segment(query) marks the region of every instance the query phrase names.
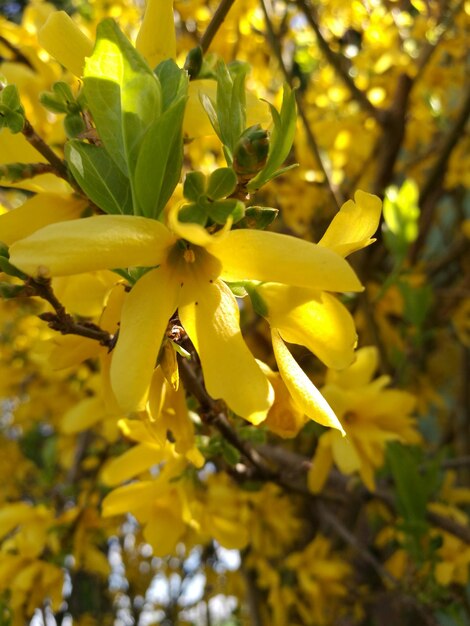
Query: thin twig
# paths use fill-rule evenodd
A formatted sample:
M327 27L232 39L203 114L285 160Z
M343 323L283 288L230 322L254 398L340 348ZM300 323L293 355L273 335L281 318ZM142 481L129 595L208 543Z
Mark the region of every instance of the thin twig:
M57 175L68 182L70 182L66 166L63 160L58 157L55 153L36 132L30 122L26 118L22 132L26 139L53 167Z
M21 63L28 66L31 69L35 71L35 69L33 65L29 59L16 47L4 37L0 35L0 43L3 45L15 55L15 57L9 61Z
M79 323L75 321L55 295L52 289L50 280L29 278L25 285L24 295L31 296L37 296L47 301L54 308L55 313L47 312L38 316L43 320L47 322L50 328L56 330L62 334L72 334L92 339L111 350L114 347L117 335L112 335L94 324L90 323Z
M235 0L221 0L221 1L200 41L200 46L204 54L207 52L214 38L226 17Z

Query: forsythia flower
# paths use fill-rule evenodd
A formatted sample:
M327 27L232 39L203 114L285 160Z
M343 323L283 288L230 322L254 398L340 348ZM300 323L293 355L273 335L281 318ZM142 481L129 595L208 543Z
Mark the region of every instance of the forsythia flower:
M381 376L373 381L373 376L378 364L378 354L375 347L368 347L358 350L356 362L348 368L340 372L329 371L327 375L327 383L322 389L322 393L342 422L346 430L346 438L341 438L337 432L330 431L321 435L308 477L310 490L318 493L322 488L334 462L343 474L350 474L357 471L368 489L374 490L374 471L383 465L385 448L388 441L396 440L406 443L415 444L420 442L420 436L410 415L415 405L415 398L408 392L385 388L390 382L389 376Z
M239 328L239 313L236 301L225 281L268 280L299 287L335 291L358 291L362 288L352 269L339 255L329 249L284 235L261 231L237 230L212 236L197 224L182 224L178 220L174 210L170 214L171 230L161 223L147 218L130 216L100 216L50 225L10 247L10 261L25 272L45 276L61 276L103 269L138 266L152 268L138 280L124 303L118 340L111 362L111 385L123 411L137 410L144 407L156 360L169 319L177 309L181 321L201 359L207 390L215 398L222 398L234 412L255 423L261 422L272 403L272 388L245 344Z

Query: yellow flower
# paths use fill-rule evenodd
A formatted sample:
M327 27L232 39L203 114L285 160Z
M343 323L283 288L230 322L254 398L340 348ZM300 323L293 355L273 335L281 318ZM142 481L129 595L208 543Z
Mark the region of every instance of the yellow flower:
M197 224L180 224L174 211L169 214L173 232L160 222L142 217L126 216L100 216L50 225L12 246L10 250L10 261L28 274L48 276L60 276L97 270L137 266L152 268L139 279L126 299L123 307L119 335L111 365L111 384L120 405L126 412L144 407L156 360L169 319L177 309L181 321L200 357L208 392L215 398L222 398L235 413L255 423L262 421L272 403L272 389L246 345L240 332L238 305L225 281L270 280L300 287L347 291L358 291L362 288L352 269L340 256L330 250L289 236L263 231L237 230L212 237Z
M378 362L378 354L375 347L367 347L358 351L356 363L341 372L329 371L327 377L327 383L322 389L322 393L344 425L347 437L343 439L333 430L321 435L308 477L310 490L318 493L322 488L334 462L343 474L351 474L357 471L368 489L374 490L374 472L383 465L385 448L388 441L396 440L406 443L415 444L420 442L420 437L413 419L410 415L415 406L415 397L404 391L384 388L390 383L389 377L384 375L372 381Z
M345 307L333 296L325 292L335 290L327 286L320 290L292 284L281 284L266 282L249 288L255 307L259 302L259 311L268 321L272 329L272 340L274 352L280 373L295 404L310 418L326 426L334 427L345 434L341 424L318 390L299 367L285 345L284 341L305 346L331 368L342 369L352 364L357 338L353 319ZM381 211L380 198L358 190L355 195L355 201L349 200L342 207L329 226L319 245L345 256L372 243L371 235L377 230Z

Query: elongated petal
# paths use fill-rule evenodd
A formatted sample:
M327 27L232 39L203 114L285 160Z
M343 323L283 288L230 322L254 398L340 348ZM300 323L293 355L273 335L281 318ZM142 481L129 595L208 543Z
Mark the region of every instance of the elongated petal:
M371 244L376 240L370 237L376 232L379 224L382 206L382 201L376 196L359 190L355 192L354 201L350 200L345 203L332 221L319 244L333 250L344 257Z
M314 493L319 493L322 489L327 479L333 464L333 459L331 445L331 440L330 436L333 431L330 431L321 436L310 468L308 472L307 480L309 489Z
M106 496L102 503L102 513L103 517L108 517L116 515L125 514L132 510L136 515L148 517L153 507L153 501L159 494L159 485L153 480L151 481L140 481L115 489Z
M51 14L39 32L38 35L39 42L44 49L61 64L78 77L82 76L85 61L85 57L90 56L93 49L93 44L68 15L65 11L58 11Z
M215 242L206 249L223 263L221 278L228 281L249 280L267 281L283 283L301 287L305 287L331 291L361 291L363 288L354 272L347 262L336 253L326 248L286 235L270 232L251 230L236 230L231 232L220 242Z
M166 249L173 241L173 237L165 226L157 221L141 217L129 216L117 216L105 215L49 225L29 237L14 244L10 250L10 262L29 274L47 276L62 276L96 270L135 266L154 266L160 263Z
M173 10L173 0L147 0L143 21L136 40L136 48L142 54L149 64L151 68L155 68L163 60L176 58L176 41Z
M98 422L103 420L110 415L103 401L100 397L91 397L83 400L67 411L63 418L61 425L61 431L67 434L71 434L84 431Z
M16 241L27 237L36 231L50 224L78 218L87 205L86 201L70 195L47 193L42 193L34 196L17 208L0 215L0 240L10 246Z
M273 391L266 377L262 372L245 343L240 330L238 305L231 291L220 281L200 286L200 297L198 301L179 308L180 318L201 359L206 387L212 398L222 398L234 412L255 424L259 423L264 419L273 399Z
M118 341L112 358L111 369L111 384L119 405L126 412L144 409L158 353L168 321L177 307L177 286L170 278L170 274L161 268L150 271L138 281L126 299L123 307Z
M336 298L328 293L273 283L263 283L257 289L268 309L267 318L272 327L277 328L283 339L288 342L306 346L311 351L330 368L342 369L351 364L354 359L354 349L357 339L354 322L349 312Z
M336 385L344 389L352 389L369 384L374 374L378 367L379 359L378 349L374 346L367 346L360 349L356 353L356 359L352 365L346 369L340 372L330 371L327 372L326 383Z
M289 352L277 330L272 329L272 339L274 352L279 371L288 389L296 403L308 417L325 426L338 429L341 433L345 434L343 427L325 399L306 375Z
M107 486L115 486L130 479L161 462L164 458L163 449L159 449L158 445L148 444L138 444L125 452L118 457L111 460L103 469L101 473L101 479Z

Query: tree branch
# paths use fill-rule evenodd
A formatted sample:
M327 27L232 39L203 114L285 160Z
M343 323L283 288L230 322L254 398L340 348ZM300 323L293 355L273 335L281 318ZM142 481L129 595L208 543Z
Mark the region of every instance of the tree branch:
M226 17L235 0L221 0L221 1L212 18L200 41L200 46L204 54L207 52L214 38Z

